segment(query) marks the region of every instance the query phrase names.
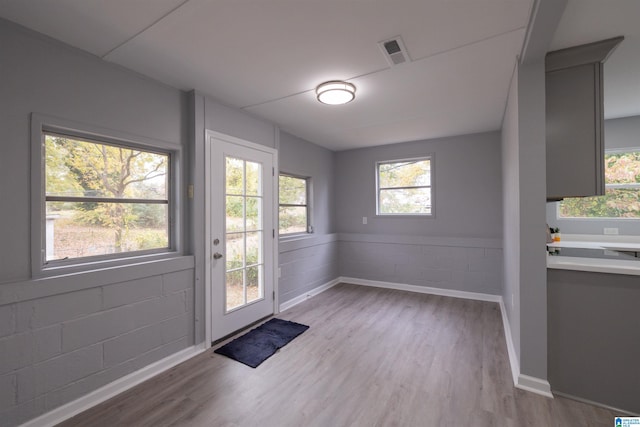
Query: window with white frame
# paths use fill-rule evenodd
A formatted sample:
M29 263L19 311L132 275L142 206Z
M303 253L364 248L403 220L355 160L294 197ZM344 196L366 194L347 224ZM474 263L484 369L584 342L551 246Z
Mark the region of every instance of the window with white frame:
M578 198L568 198L559 203L558 212L558 218L603 218L640 219L640 148L623 150L607 151L605 155L605 195L592 197Z
M309 196L310 194L310 178L306 177L302 177L286 174L279 174L279 235L285 235L305 233L311 233Z
M42 263L44 267L120 258L167 251L171 245L171 201L170 197L171 153L153 150L116 140L84 137L81 132L42 130L42 213L41 217L42 241Z
M432 156L419 158L378 162L376 166L377 202L377 215L416 215L429 216L433 215L432 190Z

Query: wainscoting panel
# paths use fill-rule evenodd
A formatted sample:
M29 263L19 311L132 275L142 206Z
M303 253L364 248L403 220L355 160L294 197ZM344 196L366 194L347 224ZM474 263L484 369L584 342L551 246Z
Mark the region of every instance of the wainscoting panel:
M331 234L280 241L279 258L280 275L279 282L279 301L281 305L335 279L339 276L338 267L338 249L337 234Z
M435 238L415 236L370 235L362 234L340 234L338 255L340 275L364 279L486 294L500 295L502 283L502 254L501 241L497 239L487 239Z

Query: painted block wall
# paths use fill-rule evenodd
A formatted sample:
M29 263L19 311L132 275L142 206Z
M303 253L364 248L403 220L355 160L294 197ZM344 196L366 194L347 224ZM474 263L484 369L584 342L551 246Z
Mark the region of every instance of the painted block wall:
M285 241L280 243L280 255L279 260L281 275L279 282L279 303L281 304L330 282L339 276L338 264L338 243L336 233L311 238Z
M0 335L0 382L3 386L0 396L0 426L14 426L76 399L102 386L194 344L193 335L193 269L188 262L185 269L102 286L0 306L0 314L3 326Z
M281 173L287 173L310 178L311 184L311 210L310 214L313 233L300 236L282 236L279 240L279 265L280 269L279 290L279 304L284 303L330 281L338 278L338 247L337 236L334 232L334 217L335 153L329 150L285 132L279 133L279 168Z
M490 132L345 151L336 153L336 227L339 234L339 270L341 276L499 295L502 284L502 198L500 136L498 132ZM388 217L376 215L375 163L379 161L420 157L427 155L433 155L435 213L434 217ZM367 224L363 224L363 217L367 217Z
M500 295L502 284L503 257L500 239L467 239L418 237L409 239L403 236L340 233L339 256L340 276L387 282L495 295Z
M8 22L0 19L0 55L2 66L0 81L0 128L4 130L0 142L0 234L4 243L0 247L0 426L14 426L77 398L125 375L194 344L194 326L193 258L177 253L174 258L130 265L118 269L90 271L35 280L31 278L30 253L30 114L34 112L160 141L187 151L187 98L185 94Z

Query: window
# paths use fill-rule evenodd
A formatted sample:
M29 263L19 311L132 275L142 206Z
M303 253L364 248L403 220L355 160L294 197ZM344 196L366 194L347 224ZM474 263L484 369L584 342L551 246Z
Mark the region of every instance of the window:
M42 179L44 189L42 193L43 213L40 226L42 231L42 265L53 266L81 262L167 251L170 246L170 195L171 155L167 152L153 151L118 142L86 138L77 133L43 130L43 164Z
M309 205L308 203L310 190L309 185L310 178L298 177L286 174L279 174L279 231L280 235L303 233L312 233L312 228L310 224Z
M421 215L428 216L433 215L431 169L431 157L423 158L377 162L377 215Z
M558 217L563 218L617 218L640 219L640 148L626 151L610 151L605 154L605 195L601 196L581 198L568 198L559 203Z

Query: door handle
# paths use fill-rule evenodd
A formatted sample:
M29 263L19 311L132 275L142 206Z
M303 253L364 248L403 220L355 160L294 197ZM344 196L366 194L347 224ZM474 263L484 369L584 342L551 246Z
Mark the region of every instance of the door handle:
M213 258L217 260L218 259L220 259L224 256L220 253L217 252L213 254Z

